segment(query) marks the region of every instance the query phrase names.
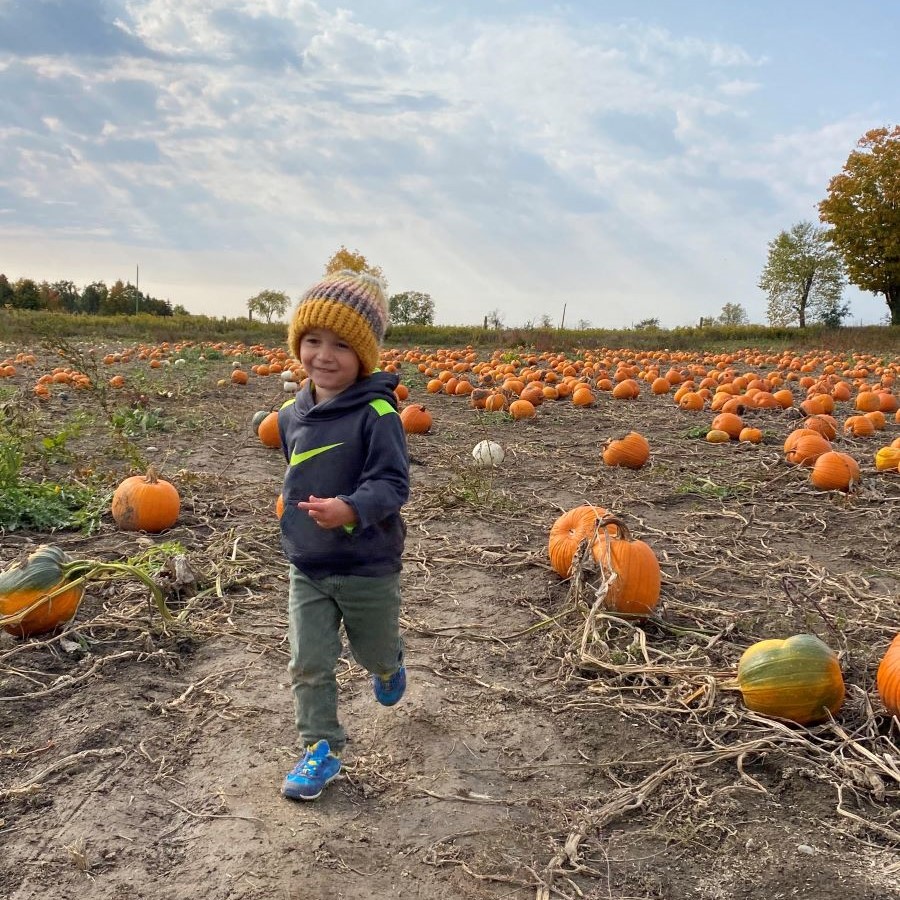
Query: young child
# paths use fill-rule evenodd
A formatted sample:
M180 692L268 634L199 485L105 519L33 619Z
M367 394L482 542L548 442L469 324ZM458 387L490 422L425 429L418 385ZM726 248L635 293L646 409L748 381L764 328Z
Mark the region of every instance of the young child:
M290 564L289 625L290 667L296 722L305 753L285 779L281 793L291 799L313 800L338 775L346 734L338 719L336 667L341 650L339 626L343 622L353 656L371 675L375 697L383 706L395 705L405 693L406 678L399 624L401 559L407 530L399 512L409 495L407 444L394 393L399 376L376 370L388 318L387 304L380 282L371 276L347 270L327 276L304 293L293 315L288 336L290 348L309 376L309 383L280 410L278 421L282 447L288 466L283 486L282 545Z

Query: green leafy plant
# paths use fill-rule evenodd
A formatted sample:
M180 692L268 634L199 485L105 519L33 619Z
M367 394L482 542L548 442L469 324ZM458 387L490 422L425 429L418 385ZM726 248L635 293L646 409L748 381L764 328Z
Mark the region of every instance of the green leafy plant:
M705 477L696 478L692 477L687 479L675 488L675 493L681 495L699 495L703 497L722 500L739 497L752 490L752 485L745 482L737 482L721 485Z
M81 434L84 426L84 420L82 416L76 416L70 421L63 423L56 433L42 436L37 442L37 451L44 466L56 463L70 463L75 459L75 455L68 445L70 440Z
M125 408L114 411L110 416L110 423L115 430L126 437L132 437L146 434L150 431L165 431L167 426L163 416L162 409L147 409L139 406L135 408Z
M23 475L22 467L26 459L26 446L22 438L8 427L9 419L5 418L0 424L0 529L9 531L28 527L40 531L53 531L61 529L79 529L90 532L96 529L109 500L109 495L86 484L63 483L50 479L37 480ZM38 451L53 455L65 447L65 439L51 439L49 448L42 445Z

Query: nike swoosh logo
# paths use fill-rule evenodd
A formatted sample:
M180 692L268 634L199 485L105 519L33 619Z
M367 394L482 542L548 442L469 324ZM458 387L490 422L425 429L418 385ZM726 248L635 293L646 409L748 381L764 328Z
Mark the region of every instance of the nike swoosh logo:
M343 444L343 442L340 442L320 447L305 451L300 453L292 452L289 465L293 466L302 463L311 458Z

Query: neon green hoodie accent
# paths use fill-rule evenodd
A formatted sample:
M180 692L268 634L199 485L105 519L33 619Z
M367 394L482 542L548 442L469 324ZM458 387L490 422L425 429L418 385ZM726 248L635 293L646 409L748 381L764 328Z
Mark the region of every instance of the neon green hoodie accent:
M312 449L300 453L292 452L290 462L291 466L297 465L311 458L336 447L342 446L343 442L339 442Z

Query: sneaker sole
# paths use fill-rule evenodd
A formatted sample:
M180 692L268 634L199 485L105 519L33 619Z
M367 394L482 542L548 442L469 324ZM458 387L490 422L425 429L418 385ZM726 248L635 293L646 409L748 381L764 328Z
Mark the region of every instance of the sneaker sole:
M293 792L290 786L285 785L282 789L282 796L288 799L295 800L304 800L311 801L319 798L325 789L329 784L340 776L340 770L325 781L318 793L312 795Z

